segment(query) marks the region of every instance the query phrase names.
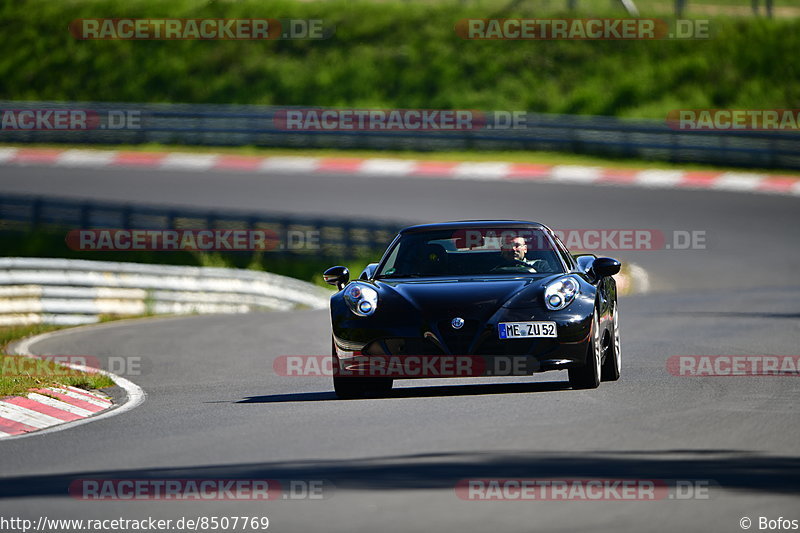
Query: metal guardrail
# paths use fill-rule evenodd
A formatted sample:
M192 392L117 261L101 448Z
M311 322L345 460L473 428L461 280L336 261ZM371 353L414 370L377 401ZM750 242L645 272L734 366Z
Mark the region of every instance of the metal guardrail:
M23 231L38 228L66 230L81 229L185 229L189 230L208 229L267 230L281 243L290 243L281 249L264 252L271 254L305 254L346 259L358 257L384 249L400 229L407 224L356 219L289 216L242 212L230 212L136 205L108 202L86 201L27 196L2 195L0 199L0 231L16 230ZM291 243L298 240L293 235L314 234L316 243L311 247L305 245L292 247Z
M432 151L441 150L543 150L681 162L692 162L748 167L800 169L800 134L793 132L739 131L735 132L681 131L672 129L663 121L594 116L551 115L527 113L523 116L526 127L517 129L478 129L451 131L288 131L276 126L276 113L293 108L283 107L232 105L144 104L121 103L0 101L0 109L71 109L90 110L101 115L110 111L133 112L140 118L137 129L106 129L36 131L8 130L0 131L0 142L25 142L127 144L155 143L193 145L358 149Z
M308 283L284 276L247 270L61 259L19 258L0 258L0 326L39 323L73 325L98 322L103 315L181 314L198 313L240 313L261 310L283 310L301 307L321 308L327 306L327 291ZM384 248L402 225L347 219L327 219L199 210L24 196L0 196L0 231L28 231L35 228L51 231L65 231L76 229L205 229L268 230L283 242L290 240L291 232L317 232L319 246L309 250L306 246L298 250L289 247L263 253L296 254L349 258Z
M328 292L311 284L276 274L224 268L173 266L60 259L21 258L0 258L0 326L40 323L71 325L99 322L101 315L179 314L208 313L242 313L260 310L286 310L300 307L323 308L327 306Z

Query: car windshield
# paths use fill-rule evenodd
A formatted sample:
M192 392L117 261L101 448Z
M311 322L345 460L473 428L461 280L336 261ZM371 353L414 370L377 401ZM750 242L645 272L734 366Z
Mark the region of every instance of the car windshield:
M456 229L409 233L402 236L395 244L385 262L377 273L377 278L429 277L549 273L560 273L564 270L556 251L544 231L539 229L517 228L458 228Z

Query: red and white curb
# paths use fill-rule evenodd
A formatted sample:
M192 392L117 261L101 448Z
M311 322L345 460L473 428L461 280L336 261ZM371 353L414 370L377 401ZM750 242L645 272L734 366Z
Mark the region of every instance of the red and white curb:
M0 399L0 438L23 434L68 422L87 418L114 405L109 398L97 393L67 386L63 388L53 387L31 390L27 397L18 396L8 397Z
M126 396L123 403L115 404L105 395L69 386L61 387L48 387L30 390L27 397L16 396L0 398L0 441L50 433L123 413L136 407L144 401L146 394L139 386L122 377L103 370L74 364L63 365L80 371L101 373L111 378L115 384L125 390ZM69 334L84 327L46 333L24 339L14 345L10 351L18 355L37 357L30 352L31 345L51 336ZM118 325L117 323L89 327L106 327Z
M193 171L197 172L214 170L265 173L275 172L318 173L345 173L373 177L428 177L473 180L497 180L625 186L668 189L691 189L800 195L800 177L746 172L690 171L656 169L621 169L590 166L484 162L427 161L375 158L296 157L276 156L266 157L219 154L44 149L40 148L0 148L0 164L13 165L38 165L92 168L117 167Z

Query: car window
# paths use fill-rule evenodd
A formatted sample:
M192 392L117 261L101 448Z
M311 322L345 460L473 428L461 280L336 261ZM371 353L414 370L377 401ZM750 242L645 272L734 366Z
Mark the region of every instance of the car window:
M554 233L552 236L556 244L558 252L562 259L569 269L575 269L575 264L574 259L565 246Z
M522 228L455 228L457 229L409 233L402 236L396 243L376 275L383 278L447 276L462 275L487 275L553 273L564 272L558 254L542 230Z

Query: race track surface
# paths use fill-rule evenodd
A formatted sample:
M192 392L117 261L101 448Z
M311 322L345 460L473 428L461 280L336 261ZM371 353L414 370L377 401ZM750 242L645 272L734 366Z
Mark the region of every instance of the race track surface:
M488 531L740 531L739 518L750 517L757 531L759 517L800 519L797 502L800 494L800 382L797 377L677 377L667 372L667 358L677 355L798 355L800 301L797 199L723 192L669 191L571 185L353 177L338 174L305 176L0 167L0 191L256 210L391 218L412 222L484 218L530 218L558 228L634 228L706 231L706 250L622 251L613 255L640 265L649 272L654 292L620 299L623 358L623 379L591 391L570 391L563 371L524 378L400 381L387 399L335 400L329 378L277 376L272 364L278 356L329 354L329 325L325 311L157 319L115 323L60 333L32 346L35 353L141 358L141 375L126 375L147 391L146 403L131 412L52 434L0 442L0 516L64 518L169 518L209 516L269 516L271 532ZM67 490L75 479L186 479L191 478L325 480L325 499L263 502L77 501ZM708 499L641 501L468 501L456 495L459 480L487 478L692 480L709 483Z

